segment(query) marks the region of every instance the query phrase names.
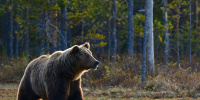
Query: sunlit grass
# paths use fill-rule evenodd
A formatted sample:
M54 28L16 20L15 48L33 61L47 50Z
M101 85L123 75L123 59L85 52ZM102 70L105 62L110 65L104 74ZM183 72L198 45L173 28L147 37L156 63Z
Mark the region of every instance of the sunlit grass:
M191 100L195 99L196 100L200 100L199 98L184 97L180 98L174 97L173 98L167 97L161 97L160 99L159 95L167 94L167 91L165 91L155 92L142 90L136 91L135 90L130 88L114 87L105 88L97 89L99 88L93 89L95 88L89 88L83 87L84 96L84 100L156 100L154 99L159 100ZM14 100L16 99L17 91L18 84L14 83L10 84L1 84L0 93L0 100Z

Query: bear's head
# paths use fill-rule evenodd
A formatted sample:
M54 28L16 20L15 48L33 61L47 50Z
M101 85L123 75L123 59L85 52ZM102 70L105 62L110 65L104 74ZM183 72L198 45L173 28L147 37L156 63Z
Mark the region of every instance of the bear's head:
M90 50L90 45L87 41L86 43L78 46L79 45L74 45L76 46L72 47L72 52L75 57L76 55L76 59L78 59L78 60L77 62L81 69L85 70L92 69L96 69L98 67L99 61L94 58L91 51Z

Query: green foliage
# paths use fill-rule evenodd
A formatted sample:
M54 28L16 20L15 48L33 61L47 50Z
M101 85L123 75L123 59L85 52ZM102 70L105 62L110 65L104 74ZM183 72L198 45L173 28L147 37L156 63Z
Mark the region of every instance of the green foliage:
M101 34L100 34L96 33L98 34L89 33L84 37L87 38L91 38L96 40L100 40L105 39L105 38L106 37Z
M103 47L107 45L107 43L102 41L99 43L100 48L101 47Z
M180 17L180 15L184 13L185 14L189 14L189 8L188 10L189 6L189 1L183 0L171 0L173 1L168 4L168 9L167 10L169 15L171 15L167 17L170 19L173 23L173 21L176 22L178 17L179 19ZM185 7L182 9L180 8Z
M43 25L45 30L43 30L43 36L45 36L46 32L53 31L49 34L57 34L57 30L51 26L51 28L46 24L47 19L60 31L60 10L62 6L67 6L67 27L69 32L72 36L71 45L75 43L79 43L86 40L91 42L91 43L95 42L95 46L103 47L107 45L107 37L110 30L112 14L112 1L108 0L59 0L55 1L43 0L13 0L13 5L11 5L9 1L3 0L0 3L0 17L2 20L0 20L0 29L5 28L3 27L4 17L13 6L14 10L13 12L14 16L14 22L16 22L17 29L14 30L18 37L19 41L23 41L23 35L29 32L31 40L30 44L32 49L36 52L35 48L38 47L37 46L38 34L40 31L40 25ZM189 45L185 45L188 40L188 35L189 8L189 0L173 0L168 2L168 28L163 23L164 12L164 8L162 5L163 1L155 0L154 3L154 40L156 44L158 44L157 48L163 52L163 43L165 43L164 38L164 33L165 29L169 30L170 41L170 46L172 49L171 44L176 44L176 30L177 18L181 19L180 26L181 33L180 34L180 42L184 49ZM128 14L127 9L128 5L126 1L122 0L116 0L117 8L116 30L118 42L120 45L121 50L118 50L123 53L125 49L126 45L127 32L128 26ZM138 13L138 9L139 10L143 8L144 0L140 1L134 1L134 48L138 47L142 44L137 40L143 38L144 32L144 23L145 17L143 12ZM192 45L196 48L192 48L192 52L196 52L200 46L195 46L199 41L199 39L196 34L197 30L196 29L192 31ZM42 17L43 13L45 16L45 18L42 22ZM0 31L2 38L4 33ZM28 7L28 13L25 12ZM79 36L83 36L80 40ZM53 39L56 41L61 39ZM51 29L46 30L47 27ZM49 38L44 37L49 40L50 42ZM25 45L22 42L21 45Z
M107 80L109 79L110 71L108 66L105 66L105 75L104 79Z
M135 16L134 14L134 35L136 36L143 37L144 35L144 28L143 24L144 26L145 16L142 14L138 14L138 12Z

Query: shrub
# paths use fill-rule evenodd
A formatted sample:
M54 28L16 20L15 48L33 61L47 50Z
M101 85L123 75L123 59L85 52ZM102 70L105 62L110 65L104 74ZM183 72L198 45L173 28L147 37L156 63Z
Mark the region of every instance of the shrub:
M5 59L1 60L0 71L0 81L1 83L10 82L18 82L21 78L28 63L27 64L27 60L26 58L10 59L5 57L3 58Z
M166 91L173 94L173 96L179 97L198 96L200 84L200 74L198 66L198 62L195 62L196 60L192 63L192 67L189 67L187 60L188 59L181 60L181 65L183 65L183 67L177 67L177 64L173 62L169 62L168 81L165 74L166 73L164 65L162 61L160 62L155 62L155 74L151 75L146 74L146 85L143 87L141 87L141 68L142 70L141 62L141 58L137 57L134 57L134 59L132 59L125 57L121 57L121 59L118 55L117 62L115 63L110 63L105 61L100 63L100 64L97 70L93 71L89 71L88 73L84 74L82 84L83 82L83 87L89 87L87 86L98 88L118 87L129 88L133 89L133 91L140 91L140 90L152 92L161 92ZM171 96L166 96L169 97Z

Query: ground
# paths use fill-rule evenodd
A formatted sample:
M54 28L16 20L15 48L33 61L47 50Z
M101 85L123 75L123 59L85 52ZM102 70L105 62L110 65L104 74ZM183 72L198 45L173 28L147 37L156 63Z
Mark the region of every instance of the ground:
M151 93L143 91L132 91L132 89L123 88L117 87L113 87L101 89L95 89L83 87L84 96L85 100L156 100L154 99L159 100L200 100L200 98L192 98L188 97L180 98L170 98L170 96L169 96L165 98L155 98L159 95L167 94L170 95L170 93L164 92L155 92ZM14 83L11 83L7 84L0 84L0 100L14 100L15 98L16 97L18 84Z

